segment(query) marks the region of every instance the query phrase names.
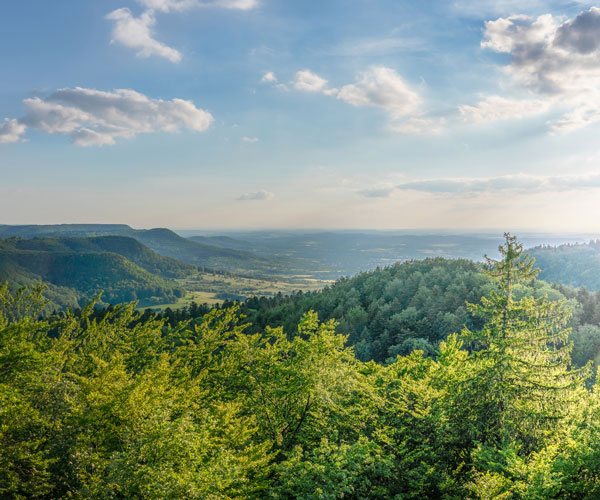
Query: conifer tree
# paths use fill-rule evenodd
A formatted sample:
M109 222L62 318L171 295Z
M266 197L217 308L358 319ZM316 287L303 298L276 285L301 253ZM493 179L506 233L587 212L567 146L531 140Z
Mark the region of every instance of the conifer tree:
M481 331L463 330L463 337L471 342L475 353L470 357L472 406L476 413L476 440L492 445L516 441L526 454L563 424L572 412L574 402L581 397L584 381L590 370L589 366L576 370L571 370L569 331L566 325L571 313L564 301L551 301L545 296L541 298L525 297L515 301L513 294L517 285L533 281L539 271L533 268L534 259L524 252L522 244L518 243L516 237L506 233L504 244L498 248L502 258L496 261L487 257L486 274L497 283L497 291L493 291L478 304L468 304L470 312L486 321Z

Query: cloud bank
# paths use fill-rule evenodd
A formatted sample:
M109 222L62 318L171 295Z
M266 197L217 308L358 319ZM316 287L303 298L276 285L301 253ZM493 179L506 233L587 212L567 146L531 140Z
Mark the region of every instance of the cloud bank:
M77 87L73 89L60 89L43 99L38 97L23 100L27 113L18 120L5 120L0 127L0 142L16 142L22 137L27 127L33 128L45 133L70 135L72 142L79 146L98 146L115 144L117 138L131 139L140 133L150 133L159 131L176 132L184 128L200 132L205 131L214 120L209 112L198 108L190 101L179 99L168 101L150 98L138 92L128 89L119 89L109 92Z
M377 188L358 191L361 196L377 198L389 197L394 191L416 191L433 194L456 195L471 195L485 193L502 193L507 192L524 193L558 192L575 190L600 188L600 173L590 173L585 175L563 176L535 176L523 174L501 176L485 178L442 178L410 181L399 184L392 188Z

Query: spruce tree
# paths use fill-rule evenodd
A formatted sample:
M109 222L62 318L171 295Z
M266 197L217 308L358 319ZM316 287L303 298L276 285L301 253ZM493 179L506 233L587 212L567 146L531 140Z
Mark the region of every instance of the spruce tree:
M549 301L547 296L537 299L525 296L519 300L514 299L515 286L534 280L539 271L533 268L534 262L514 236L505 233L505 244L499 247L501 259L496 261L487 257L486 273L497 285L497 291L493 291L478 304L468 304L469 311L485 320L484 327L479 331L463 330L463 337L470 342L475 350L470 358L472 407L476 415L473 422L476 432L476 440L493 446L516 441L525 453L532 450L565 423L572 411L575 401L581 397L584 381L591 371L589 366L576 370L571 369L569 330L566 325L572 313L563 301Z

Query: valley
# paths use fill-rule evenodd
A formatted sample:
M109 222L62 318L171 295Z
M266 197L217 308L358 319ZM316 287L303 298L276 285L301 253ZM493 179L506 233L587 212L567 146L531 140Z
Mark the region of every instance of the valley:
M212 305L228 301L244 301L247 297L288 295L296 291L309 292L327 287L342 277L411 260L438 257L449 259L461 258L479 262L484 255L495 256L501 237L488 234L472 234L458 235L442 232L431 234L410 234L398 231L249 231L216 233L180 230L181 234L165 228L135 229L126 225L96 224L64 224L60 225L0 226L0 281L10 281L12 288L43 280L48 286L49 308L80 307L103 291L100 304L137 300L141 309L150 307L156 310L185 307L192 302ZM543 266L542 278L550 282L600 289L600 282L589 277L600 275L600 247L592 241L594 235L570 235L526 234L522 239Z

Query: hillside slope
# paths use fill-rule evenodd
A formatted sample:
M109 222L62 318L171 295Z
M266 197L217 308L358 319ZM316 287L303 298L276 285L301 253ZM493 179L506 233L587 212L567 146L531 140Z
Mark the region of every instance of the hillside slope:
M233 272L241 272L249 274L279 274L288 272L296 267L302 268L298 263L281 257L259 256L247 251L233 249L191 240L180 236L168 229L163 228L147 229L134 229L127 225L111 224L63 224L59 225L40 225L14 226L0 225L0 238L18 237L23 238L32 238L42 236L62 237L67 236L82 236L86 237L109 236L124 236L132 238L145 245L160 255L170 257L196 266Z
M480 326L479 319L474 317L468 312L465 302L476 303L494 287L482 270L482 264L463 259L449 260L441 258L431 258L423 260L400 263L385 268L359 274L352 278L344 278L319 292L281 296L270 299L259 297L248 299L240 308L252 324L251 331L259 331L266 326L282 325L288 334L293 335L298 321L306 311L315 310L322 320L334 319L339 322L337 331L348 336L348 343L354 346L359 359L383 362L400 354L410 353L414 349L421 349L427 354L433 354L439 343L451 333L460 332L464 326L477 330ZM530 287L517 286L514 294L548 294L551 299L559 298L563 295L544 281L537 281Z
M579 287L584 286L590 290L600 290L600 241L596 240L588 243L564 245L554 247L546 246L541 246L530 249L529 253L536 259L536 267L541 268L540 278L547 281Z
M9 240L17 249L24 250L59 252L108 252L120 255L151 273L170 278L182 278L197 270L196 266L179 261L169 257L162 256L133 238L121 236L99 236L95 237L37 237L30 239L13 239Z
M117 253L99 250L102 245L95 245L91 242L74 241L62 242L58 239L24 240L0 239L0 282L8 281L11 288L41 280L52 285L51 291L55 297L49 297L58 307L73 306L75 300L80 306L82 301L88 300L101 291L105 292L101 299L107 303L114 303L138 300L143 304L149 304L173 301L184 294L183 290L172 280L150 272ZM71 247L88 247L87 242L91 248L69 248Z

